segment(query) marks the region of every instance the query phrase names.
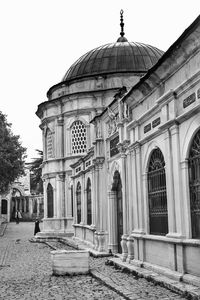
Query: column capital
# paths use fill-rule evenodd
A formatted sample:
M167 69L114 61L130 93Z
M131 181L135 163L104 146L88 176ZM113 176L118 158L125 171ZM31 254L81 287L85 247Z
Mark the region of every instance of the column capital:
M179 125L180 124L176 123L174 124L170 127L170 131L172 135L180 133L179 132Z
M64 124L64 118L60 116L60 117L57 118L57 125L59 126L63 126Z
M57 174L56 178L58 182L59 181L64 181L65 179L65 173L64 172L62 173Z
M182 169L187 169L188 167L189 161L190 160L186 159L185 160L180 162L181 168Z

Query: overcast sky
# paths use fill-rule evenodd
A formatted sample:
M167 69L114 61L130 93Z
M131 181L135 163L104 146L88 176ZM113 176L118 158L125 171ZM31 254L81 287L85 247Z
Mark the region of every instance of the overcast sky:
M115 42L120 34L120 9L124 10L125 35L128 40L152 45L162 50L166 51L182 33L196 18L200 12L200 0L125 0L121 1L116 0L0 0L0 36L1 40L0 57L0 111L7 115L8 121L12 123L12 131L20 136L23 147L27 147L28 161L36 155L35 149L42 149L42 134L39 128L40 120L35 114L38 104L47 100L46 93L50 87L60 81L70 66L81 56L92 49L107 43Z

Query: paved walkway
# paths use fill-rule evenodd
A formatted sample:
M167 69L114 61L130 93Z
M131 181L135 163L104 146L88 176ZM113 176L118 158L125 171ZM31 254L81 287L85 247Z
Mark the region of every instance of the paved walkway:
M52 272L50 256L51 248L43 243L33 243L28 240L33 237L34 223L21 223L17 225L14 223L9 223L5 231L3 236L0 236L0 299L5 300L16 299L25 300L38 300L49 299L60 300L69 299L74 300L113 299L134 299L141 300L146 299L150 300L161 299L185 299L180 296L160 286L156 286L142 278L135 277L131 274L124 273L117 269L105 264L107 258L90 258L90 266L93 275L65 276L52 276ZM52 242L52 246L58 247L57 243ZM69 248L65 244L63 248Z

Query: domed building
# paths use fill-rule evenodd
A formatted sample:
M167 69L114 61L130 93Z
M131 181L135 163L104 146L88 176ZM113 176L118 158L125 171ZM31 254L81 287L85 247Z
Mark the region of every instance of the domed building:
M105 145L110 137L100 135L101 123L97 129L92 120L101 115L110 106L113 101L120 98L130 90L162 56L163 52L155 47L141 43L129 42L124 35L123 13L121 10L121 31L120 36L116 42L107 44L91 50L79 58L69 69L64 76L61 82L51 87L47 93L48 101L39 104L36 114L41 120L41 127L43 134L43 151L44 155L43 168L44 194L44 209L43 230L39 235L74 235L78 238L85 241L98 251L108 251L109 217L106 205L107 194L109 189L107 177L109 173L108 164L110 157ZM116 136L117 122L110 122L110 135ZM120 251L120 237L116 237L116 245L112 247L112 251ZM117 120L117 116L110 109L110 120ZM100 176L104 181L99 185ZM105 233L102 240L101 232ZM94 246L98 239L98 245Z
M41 128L43 132L44 158L43 167L44 193L44 228L38 237L69 235L96 254L106 255L110 252L119 254L113 259L115 264L121 264L121 258L128 268L131 263L131 269L143 267L159 274L178 280L199 285L200 271L199 261L200 239L200 85L200 16L193 22L165 53L152 46L139 43L128 42L124 35L123 13L121 11L121 33L116 43L106 44L88 52L75 62L66 73L61 82L50 88L47 94L48 100L38 106L37 114L41 121Z

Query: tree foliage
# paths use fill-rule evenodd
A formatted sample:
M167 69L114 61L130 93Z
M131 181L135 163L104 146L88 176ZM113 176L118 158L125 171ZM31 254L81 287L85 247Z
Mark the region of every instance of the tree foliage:
M43 189L42 172L43 152L43 151L36 149L37 153L39 156L38 158L34 158L32 162L30 164L29 162L30 168L30 176L31 192L33 192L37 194L39 193L43 193Z
M26 148L22 147L19 140L20 136L13 134L11 130L11 125L7 121L6 115L4 115L0 110L0 192L4 192L8 189L9 185L15 181L19 176L24 175L24 169L25 157Z

